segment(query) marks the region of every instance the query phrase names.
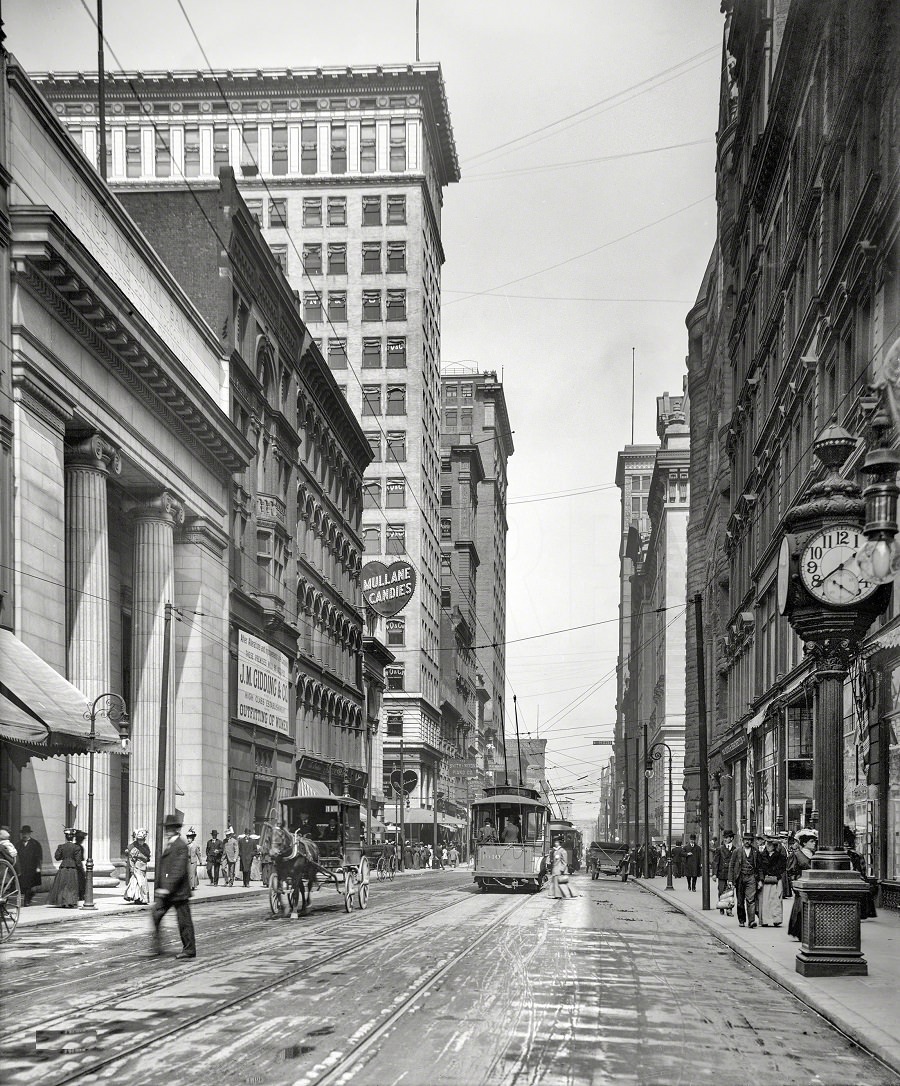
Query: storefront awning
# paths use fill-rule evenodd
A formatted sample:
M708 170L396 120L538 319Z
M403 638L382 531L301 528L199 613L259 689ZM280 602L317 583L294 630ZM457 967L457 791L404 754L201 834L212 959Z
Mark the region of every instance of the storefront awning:
M89 703L85 695L60 675L46 662L8 630L0 630L0 733L4 739L32 747L38 755L46 757L62 754L87 753L90 745ZM121 737L105 715L96 716L94 746L95 751L121 751ZM43 734L37 739L37 730Z
M308 778L300 777L297 784L296 795L303 797L309 797L330 798L332 794L327 785L323 782Z
M768 711L769 706L767 704L753 715L748 721L746 725L746 730L747 734L752 733L758 726L762 724Z

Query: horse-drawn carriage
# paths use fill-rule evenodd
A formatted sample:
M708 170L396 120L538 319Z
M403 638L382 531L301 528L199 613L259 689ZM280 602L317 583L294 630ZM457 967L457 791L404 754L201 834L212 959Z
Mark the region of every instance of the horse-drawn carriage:
M270 858L273 867L269 879L269 902L273 917L294 916L307 910L311 892L329 884L343 897L346 911L350 912L355 905L360 909L367 908L369 891L369 864L361 845L360 804L352 798L329 796L298 796L279 800L281 819L263 824L259 845L261 856Z

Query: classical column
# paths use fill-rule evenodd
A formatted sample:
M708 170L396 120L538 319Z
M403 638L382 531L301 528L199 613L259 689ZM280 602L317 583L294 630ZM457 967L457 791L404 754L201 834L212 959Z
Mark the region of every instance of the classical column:
M109 545L107 506L107 479L110 474L118 475L122 469L118 451L99 434L95 433L65 447L65 515L67 626L67 678L92 702L99 695L111 689L110 652ZM94 884L104 885L113 873L110 835L111 759L107 753L96 757L94 780L93 829ZM71 758L77 827L86 831L88 827L88 754ZM115 886L115 878L107 883Z
M134 540L132 628L132 680L129 830L147 829L150 841L155 841L158 754L162 699L164 627L166 603L174 603L174 528L184 520L184 507L170 492L164 491L130 506L129 511L134 519ZM176 726L174 715L174 673L170 666L168 697L168 734L165 788L166 810L172 810L175 798L174 777Z

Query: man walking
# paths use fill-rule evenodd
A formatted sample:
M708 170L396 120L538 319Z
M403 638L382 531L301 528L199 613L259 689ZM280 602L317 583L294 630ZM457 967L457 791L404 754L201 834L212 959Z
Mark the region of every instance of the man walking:
M235 874L235 869L239 856L239 851L238 844L233 830L230 826L226 833L223 856L224 856L226 885L233 886Z
M697 885L697 879L700 874L702 852L695 833L691 833L689 837L689 843L684 850L684 870L687 881L687 887L689 891L696 891Z
M753 844L753 834L744 833L742 847L734 851L729 867L729 880L734 884L739 924L742 928L746 921L748 928L757 927L756 915L757 894L761 884L761 874L759 854Z
M31 906L35 890L41 887L42 848L40 844L32 835L32 831L30 825L22 825L20 832L20 839L17 846L18 854L17 865L24 906Z
M157 875L152 911L154 952L158 955L162 953L159 929L161 921L170 908L175 908L183 950L176 957L179 961L196 958L196 944L189 903L191 894L188 845L181 836L182 820L179 816L171 814L166 816L164 828L168 841L157 864Z
M218 838L218 832L212 829L210 839L206 845L206 865L208 880L211 885L218 885L223 852L223 844Z
M241 872L243 879L243 885L249 888L250 882L252 861L256 853L256 845L249 833L249 829L245 827L244 831L237 840Z
M720 899L728 887L730 866L734 853L734 841L735 835L732 830L725 830L723 834L723 842L713 857L712 870L713 877L717 879L718 895ZM720 914L724 914L726 910L720 909Z

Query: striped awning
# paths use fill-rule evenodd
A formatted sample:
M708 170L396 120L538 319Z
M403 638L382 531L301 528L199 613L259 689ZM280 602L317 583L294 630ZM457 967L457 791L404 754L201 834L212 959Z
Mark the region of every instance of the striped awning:
M299 778L295 794L296 796L305 797L310 797L329 798L332 794L325 783L317 780L306 778Z

